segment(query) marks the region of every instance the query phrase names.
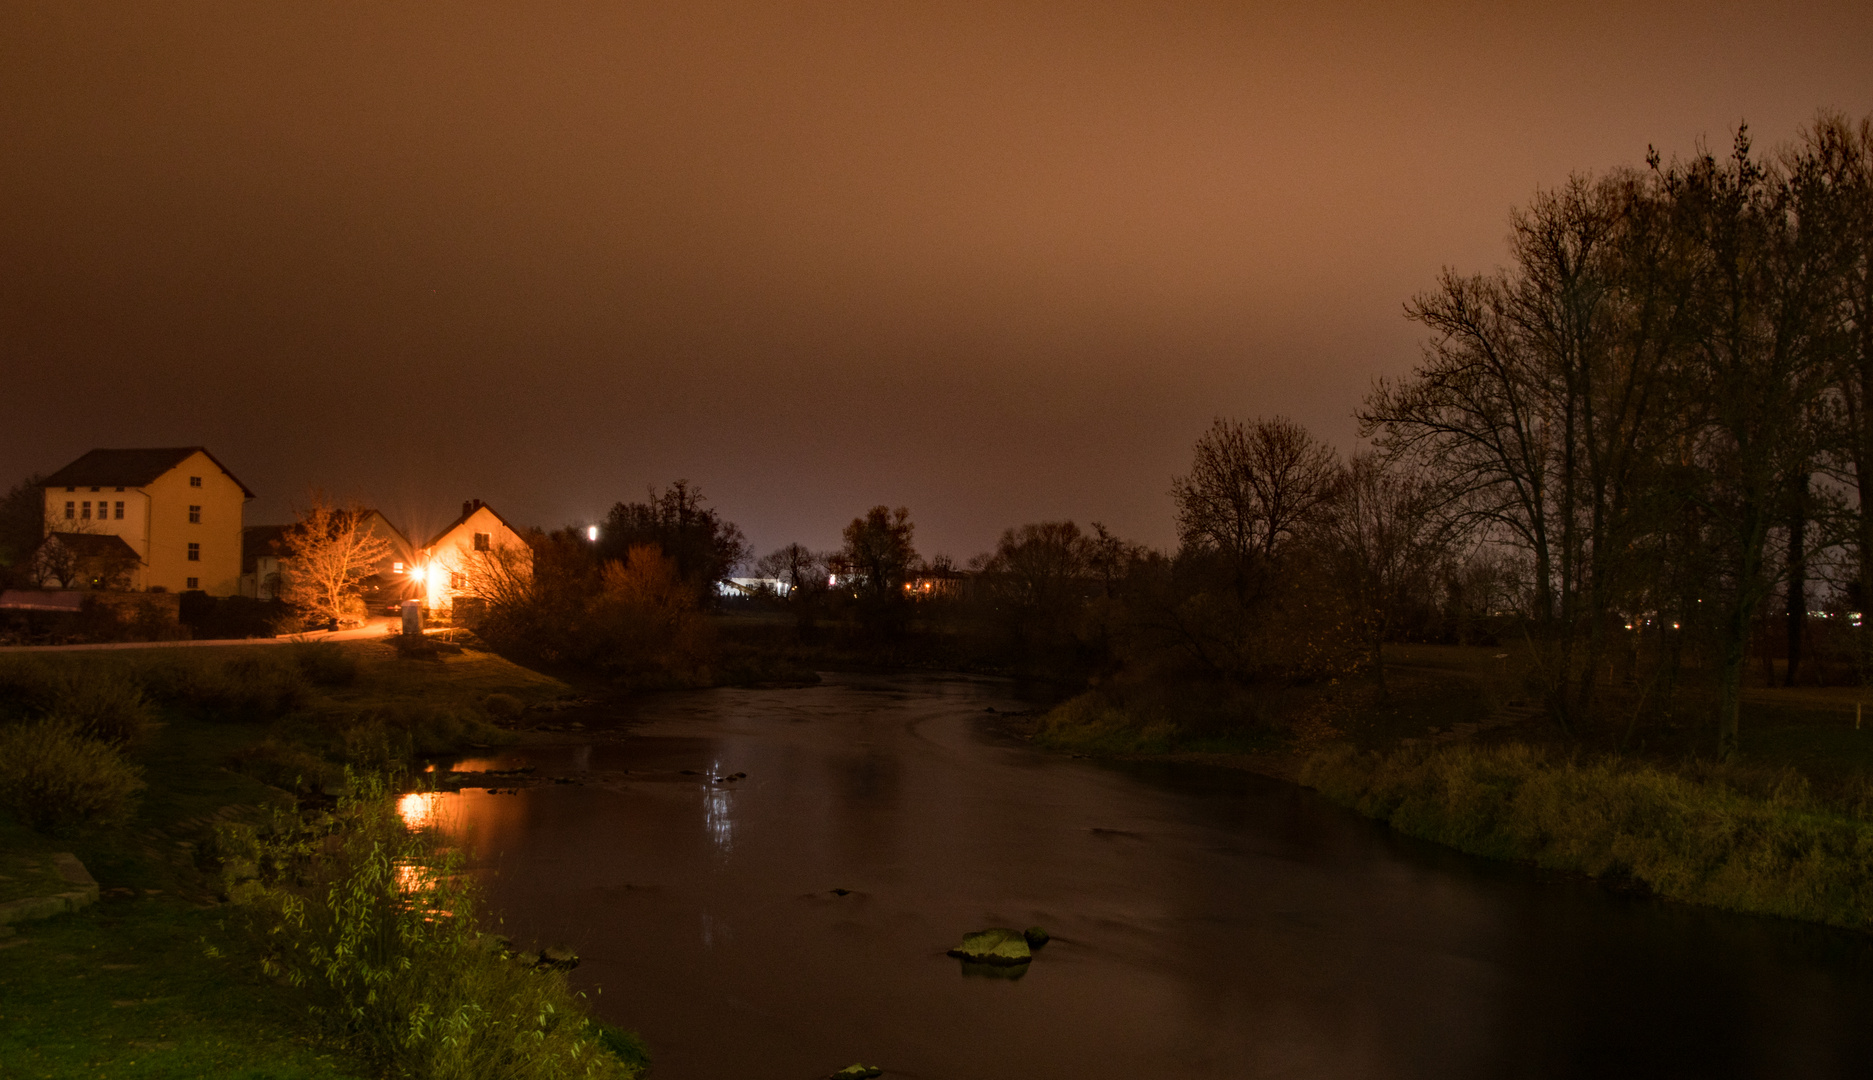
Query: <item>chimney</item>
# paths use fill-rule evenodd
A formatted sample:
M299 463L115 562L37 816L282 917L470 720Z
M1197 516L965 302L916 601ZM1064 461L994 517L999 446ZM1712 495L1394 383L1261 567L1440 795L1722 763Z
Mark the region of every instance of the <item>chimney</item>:
M466 518L477 508L478 500L466 500L462 505L462 517Z

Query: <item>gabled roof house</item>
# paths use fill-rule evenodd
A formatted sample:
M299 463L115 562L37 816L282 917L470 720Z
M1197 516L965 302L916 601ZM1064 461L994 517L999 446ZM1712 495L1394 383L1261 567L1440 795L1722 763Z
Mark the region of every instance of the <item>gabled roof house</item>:
M233 595L238 589L242 558L242 528L245 503L255 495L204 447L94 449L42 481L47 535L117 537L137 562L126 578L128 588L176 592L198 590L214 595ZM95 548L108 542L60 539L66 549Z

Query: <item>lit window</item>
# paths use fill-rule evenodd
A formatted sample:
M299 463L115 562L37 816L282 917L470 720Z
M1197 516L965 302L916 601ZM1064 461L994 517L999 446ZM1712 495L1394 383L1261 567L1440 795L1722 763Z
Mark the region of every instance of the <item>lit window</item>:
M200 488L202 485L202 478L198 476L191 476L189 479L189 486L195 488Z
M75 519L76 509L76 503L72 501L67 501L65 505L65 519L70 520Z
M114 518L120 520L124 518L125 510L125 505L124 501L116 501L114 505Z
M85 501L81 503L80 518L88 521L92 517L91 508L91 501Z
M477 551L486 551L490 550L491 542L491 534L478 532L473 534L473 549Z
M392 568L394 573L398 573L400 574L404 572L404 564L400 561L393 561Z
M186 588L192 590L199 589L199 577L188 577L186 580Z
M192 542L187 544L187 561L200 561L200 544Z
M190 505L188 509L188 519L190 523L201 523L201 507L198 505Z

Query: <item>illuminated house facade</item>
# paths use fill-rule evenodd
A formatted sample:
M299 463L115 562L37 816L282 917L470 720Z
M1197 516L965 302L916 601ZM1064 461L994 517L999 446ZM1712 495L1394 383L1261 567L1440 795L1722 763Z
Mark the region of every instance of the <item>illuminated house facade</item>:
M472 579L494 558L511 557L521 561L523 572L531 573L532 551L520 534L481 499L464 502L461 516L438 533L421 552L425 598L431 609L451 609L458 598L470 595Z
M127 588L163 592L201 591L221 597L238 593L242 566L243 508L254 495L203 447L146 449L95 449L43 480L47 537L66 547L99 543L74 538L116 536L137 558L127 577Z
M360 583L361 596L368 610L374 614L382 614L407 598L420 595L421 583L417 568L417 551L405 534L376 509L366 509L359 512L361 530L385 541L389 551ZM292 525L250 526L243 530L243 564L239 587L241 595L261 600L272 600L277 596L281 571L290 558L287 546L287 535Z

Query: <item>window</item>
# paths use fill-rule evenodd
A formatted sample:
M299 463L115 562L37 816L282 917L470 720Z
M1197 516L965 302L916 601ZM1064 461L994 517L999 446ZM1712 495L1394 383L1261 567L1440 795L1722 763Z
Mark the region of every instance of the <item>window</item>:
M473 549L477 551L486 551L490 550L491 537L490 533L484 533L478 532L473 534Z
M67 501L65 505L65 519L70 520L75 519L76 509L76 503L73 501Z
M90 488L91 492L95 493L101 491L101 487L94 486Z
M125 505L124 501L116 501L114 505L114 518L118 520L123 520L125 512Z
M450 589L457 590L464 588L465 584L465 577L461 572L450 572Z
M201 506L197 505L190 505L188 509L188 519L190 523L201 523Z
M189 486L195 488L200 488L202 485L202 478L198 476L191 476L189 479Z
M124 486L118 486L113 489L117 492L122 492L126 490Z
M199 589L199 577L186 577L186 588L190 590L195 590Z
M72 486L68 486L65 490L69 493L76 491L76 487Z
M392 566L393 573L397 573L400 574L404 572L404 564L400 561L393 561Z
M187 544L187 561L200 561L200 543L191 542Z
M91 505L91 501L84 501L81 503L80 518L84 520L88 520L92 517Z

